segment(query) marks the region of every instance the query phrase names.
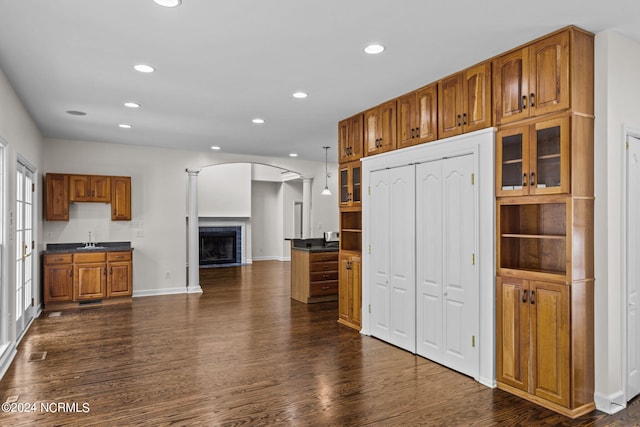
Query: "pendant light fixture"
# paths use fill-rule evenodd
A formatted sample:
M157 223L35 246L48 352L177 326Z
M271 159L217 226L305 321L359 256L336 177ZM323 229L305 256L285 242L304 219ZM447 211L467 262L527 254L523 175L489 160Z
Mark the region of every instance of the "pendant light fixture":
M325 186L321 194L321 195L326 196L330 196L331 192L328 187L328 165L327 167L328 161L328 152L329 146L324 146L325 152Z

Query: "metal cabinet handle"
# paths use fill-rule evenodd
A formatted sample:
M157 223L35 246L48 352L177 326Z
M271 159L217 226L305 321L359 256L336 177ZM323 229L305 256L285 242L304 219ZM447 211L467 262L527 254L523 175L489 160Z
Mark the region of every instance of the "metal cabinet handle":
M527 108L527 97L528 96L524 95L522 97L522 108L523 110Z
M327 286L321 288L324 290L328 290L330 288Z
M530 186L534 186L535 184L535 174L536 173L532 172L530 174Z
M456 126L461 126L461 115L458 114L456 117Z
M535 95L536 94L532 93L530 95L530 106L533 107L535 106Z
M523 290L522 293L522 303L526 303L527 301L527 290Z
M63 261L63 258L54 258L54 261Z
M466 118L467 114L465 113L463 113L463 125L466 125L467 123Z
M531 290L533 291L530 291L530 302L532 305L535 304L535 291Z
M523 175L523 180L522 184L523 186L527 186L527 175L525 172Z

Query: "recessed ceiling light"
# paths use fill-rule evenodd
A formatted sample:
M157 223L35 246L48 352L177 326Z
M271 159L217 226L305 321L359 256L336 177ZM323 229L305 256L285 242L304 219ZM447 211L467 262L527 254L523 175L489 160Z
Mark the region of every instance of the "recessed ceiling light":
M385 47L379 44L371 44L364 48L364 51L369 54L378 54L384 51Z
M78 116L84 116L88 113L82 111L72 110L67 110L66 113L71 115Z
M181 5L182 1L180 0L154 0L155 3L161 6L168 7L176 7Z
M260 118L255 118L251 121L255 124L263 124L265 122L264 119Z
M155 71L155 68L151 66L144 64L139 64L134 66L134 69L140 72L145 73L151 73Z
M289 156L292 157L298 157L298 154L296 153L290 153Z
M295 92L293 95L294 98L298 98L300 99L305 98L309 95L307 93L299 91L300 92Z
M119 124L118 126L121 128L128 129L132 127L131 125L127 124Z
M129 108L139 108L140 106L141 105L135 102L125 102L124 105Z
M213 150L219 150L222 148L218 146L211 146L210 148Z

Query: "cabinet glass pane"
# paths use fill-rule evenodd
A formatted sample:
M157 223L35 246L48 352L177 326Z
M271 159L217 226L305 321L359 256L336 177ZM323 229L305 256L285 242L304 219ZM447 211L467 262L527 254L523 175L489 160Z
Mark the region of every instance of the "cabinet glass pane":
M347 203L349 200L348 176L348 171L347 169L344 169L340 170L340 203Z
M522 153L523 143L523 135L517 134L518 135L504 136L501 141L502 147L502 189L507 190L522 189L523 169L523 157Z
M360 167L355 167L352 169L353 197L353 201L356 202L360 202L361 198L361 176L360 178L361 172Z
M537 157L536 159L537 165L536 169L538 174L536 184L538 188L555 187L559 187L561 183L560 180L560 126L550 128L537 130Z

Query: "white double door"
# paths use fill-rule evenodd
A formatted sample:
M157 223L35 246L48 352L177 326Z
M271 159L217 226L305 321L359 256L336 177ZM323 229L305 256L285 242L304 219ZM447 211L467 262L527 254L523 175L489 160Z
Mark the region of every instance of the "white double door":
M479 328L478 279L475 262L477 204L474 189L474 155L465 155L371 173L370 217L371 269L371 331L372 335L468 375L478 376L479 356L476 340Z

